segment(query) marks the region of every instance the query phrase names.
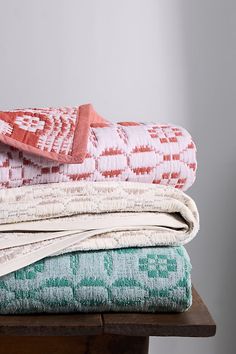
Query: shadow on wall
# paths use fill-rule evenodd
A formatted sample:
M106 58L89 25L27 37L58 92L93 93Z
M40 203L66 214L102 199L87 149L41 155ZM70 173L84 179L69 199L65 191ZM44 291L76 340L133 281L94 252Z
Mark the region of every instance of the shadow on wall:
M217 324L217 334L215 338L203 339L186 339L182 338L156 339L152 341L151 353L157 352L160 346L165 353L174 349L175 354L189 353L194 354L205 353L210 354L235 353L234 329L235 325L236 302L235 298L236 286L235 276L236 262L236 232L235 228L236 212L236 73L235 65L236 61L236 2L232 0L209 0L203 1L184 0L180 2L183 31L186 72L186 85L189 123L187 125L198 147L198 171L196 183L188 192L195 200L198 206L200 214L201 228L199 236L187 248L191 257L193 268L193 282L205 300Z
M189 246L193 265L193 279L209 306L218 325L217 337L207 343L208 354L235 353L234 344L235 287L236 247L235 222L236 214L236 110L235 106L236 92L236 71L235 67L236 57L236 4L234 0L230 1L207 0L207 1L182 1L183 29L185 41L187 86L189 110L189 128L193 135L198 147L198 175L196 185L191 192L196 201L199 208L201 219L201 229L199 239Z

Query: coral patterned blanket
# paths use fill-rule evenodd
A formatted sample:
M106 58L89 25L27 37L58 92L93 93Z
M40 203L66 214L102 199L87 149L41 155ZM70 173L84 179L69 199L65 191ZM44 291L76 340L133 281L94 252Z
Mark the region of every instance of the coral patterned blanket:
M0 188L8 188L45 183L86 180L93 181L118 180L122 181L145 182L166 185L171 185L179 189L186 190L194 183L196 170L196 148L189 133L183 128L172 125L133 123L135 122L110 123L98 115L90 104L78 107L53 109L54 108L16 110L8 112L0 112Z

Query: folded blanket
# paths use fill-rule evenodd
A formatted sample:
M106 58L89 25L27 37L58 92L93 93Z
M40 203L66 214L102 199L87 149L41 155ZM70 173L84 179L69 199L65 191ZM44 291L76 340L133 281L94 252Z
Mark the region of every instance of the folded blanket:
M86 154L89 129L92 124L100 123L106 126L106 121L96 113L91 105L87 104L79 107L73 107L30 109L20 109L12 111L0 112L0 141L6 144L27 152L29 152L56 161L67 163L82 163Z
M49 256L79 250L91 250L127 247L137 247L163 245L180 245L189 242L197 233L199 226L198 212L194 201L181 191L172 187L149 184L126 182L71 182L44 185L28 186L20 188L0 190L0 276L11 272Z
M78 252L45 259L20 270L0 278L0 314L50 313L81 312L129 311L146 312L183 312L191 305L191 288L190 273L191 267L188 255L183 247L161 247L157 248L131 248L106 251L84 252Z
M89 104L75 108L17 110L10 112L0 112L0 188L8 188L45 183L84 180L94 181L113 180L155 183L165 185L171 185L179 189L186 190L192 185L195 179L196 167L196 148L189 133L184 129L173 125L133 123L135 122L110 123L99 116Z

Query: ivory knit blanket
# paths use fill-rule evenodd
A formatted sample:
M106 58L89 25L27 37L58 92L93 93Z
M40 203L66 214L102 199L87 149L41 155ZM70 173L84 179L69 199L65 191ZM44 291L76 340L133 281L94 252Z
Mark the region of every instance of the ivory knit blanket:
M0 276L4 275L49 256L79 250L89 250L166 245L180 245L189 242L197 233L199 226L198 212L194 201L182 191L169 186L161 186L150 184L127 182L69 182L32 186L27 186L20 188L0 190Z
M111 123L103 119L96 113L91 105L85 105L78 107L53 109L53 108L19 110L8 112L0 112L0 188L9 188L46 183L84 180L93 181L111 181L115 180L152 183L164 185L171 185L179 189L186 190L192 185L195 179L196 167L196 148L189 133L183 128L167 124L147 124L130 122L116 123Z
M191 287L190 274L191 266L186 250L182 247L132 248L104 251L78 252L47 258L15 272L0 278L0 314L51 313L84 312L128 311L147 312L183 312L191 305Z

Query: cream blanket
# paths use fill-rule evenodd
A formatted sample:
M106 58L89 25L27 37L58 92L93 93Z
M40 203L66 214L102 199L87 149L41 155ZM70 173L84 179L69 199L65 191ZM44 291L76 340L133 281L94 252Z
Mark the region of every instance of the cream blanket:
M196 234L199 228L199 218L197 209L193 200L183 192L172 187L130 182L69 182L44 185L28 186L0 191L0 276L4 275L33 263L48 256L81 250L89 250L166 245L180 245L189 242Z

